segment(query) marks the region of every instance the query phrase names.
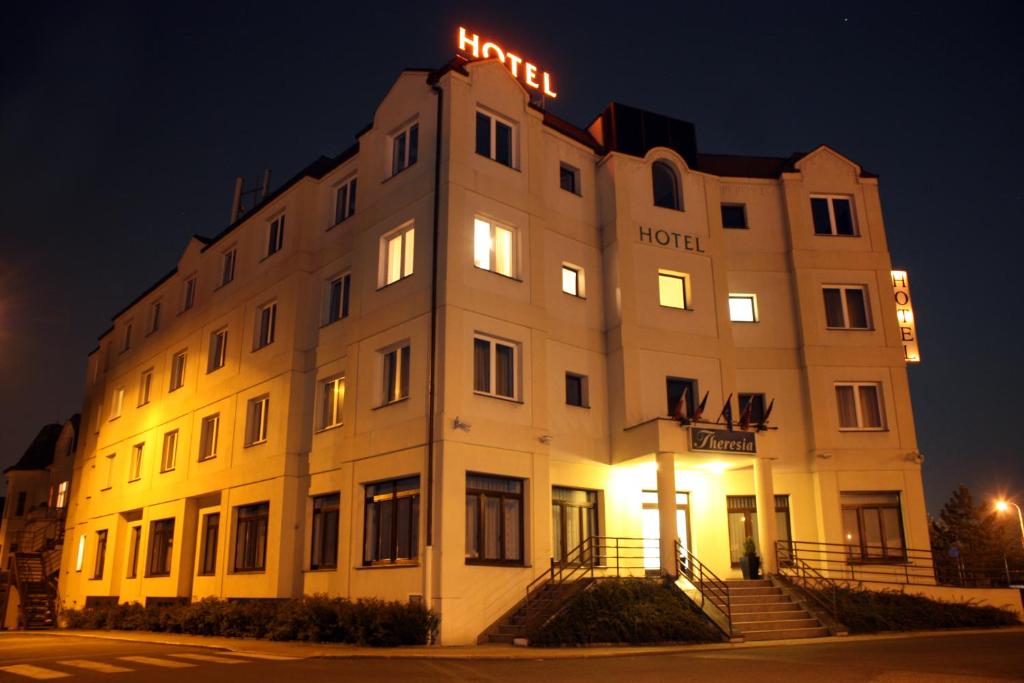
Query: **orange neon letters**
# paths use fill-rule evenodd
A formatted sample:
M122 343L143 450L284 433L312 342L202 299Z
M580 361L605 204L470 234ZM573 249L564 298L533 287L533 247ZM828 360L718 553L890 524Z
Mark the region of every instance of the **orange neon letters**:
M466 29L460 26L458 37L458 49L471 55L475 59L495 58L508 67L513 77L521 80L527 87L541 91L546 97L557 98L557 93L553 90L551 75L545 71L538 71L538 67L511 52L504 50L496 43L489 41L483 43L482 48L479 35L468 33ZM520 64L523 64L523 76L520 76ZM541 78L541 82L537 82L538 72Z

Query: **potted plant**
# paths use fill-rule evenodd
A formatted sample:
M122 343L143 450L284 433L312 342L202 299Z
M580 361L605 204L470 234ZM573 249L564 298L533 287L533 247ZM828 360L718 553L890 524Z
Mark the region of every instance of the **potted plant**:
M755 544L751 537L747 537L744 543L744 552L740 559L740 566L744 580L758 579L760 572L760 559L756 552Z

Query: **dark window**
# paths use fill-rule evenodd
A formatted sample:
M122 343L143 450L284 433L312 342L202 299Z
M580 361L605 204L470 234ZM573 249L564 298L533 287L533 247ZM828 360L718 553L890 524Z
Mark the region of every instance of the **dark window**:
M468 474L466 496L466 562L478 563L523 564L523 480L472 474Z
M383 370L384 384L383 390L384 404L391 403L408 397L410 372L409 368L410 358L410 346L403 347L387 352L383 356L384 366Z
M175 520L171 518L152 522L149 546L148 576L168 576L171 572L171 566Z
M870 329L865 290L862 286L837 286L823 288L823 294L827 327L845 329Z
M234 561L234 571L238 572L251 571L263 571L265 567L268 524L269 514L269 503L261 503L237 507L237 518Z
M857 493L841 492L841 500L843 523L844 542L848 547L848 553L851 559L857 561L901 561L905 559L905 549L899 493Z
M392 138L392 175L393 175L416 163L418 156L418 123L415 123Z
M23 516L25 512L27 504L27 492L23 491L18 493L17 501L15 511L15 516Z
M510 344L478 337L474 339L474 391L485 393L507 398L516 398L516 362L517 348Z
M330 323L348 317L349 313L350 283L350 274L344 274L329 281L328 286L328 303L327 308L326 323Z
M420 499L419 476L366 485L363 565L407 563L415 561L418 556L419 504Z
M580 194L579 177L579 170L568 164L561 162L559 172L559 180L561 189L565 190L578 195Z
M743 547L747 537L752 539L759 555L760 551L757 524L756 496L727 496L728 525L731 563L734 567L739 566L739 560L743 553ZM791 539L790 530L789 499L787 495L774 495L775 505L776 523L778 540L787 541Z
M267 257L279 251L283 246L285 223L285 216L283 215L271 222L268 232L268 240Z
M339 509L340 495L336 493L328 495L313 497L313 504L310 569L317 569L336 568L339 531Z
M137 578L138 562L141 538L141 526L132 526L131 531L129 545L129 555L127 573L126 577L132 579Z
M832 229L831 218L828 199L824 198L811 198L811 205L815 234L824 235L828 235L832 234Z
M667 162L657 161L652 164L652 174L653 196L655 206L678 210L682 209L681 197L677 175L675 171Z
M513 166L513 131L510 125L478 111L476 117L476 152L507 166Z
M680 399L685 395L683 405L686 410L685 416L693 416L695 413L697 397L697 380L672 377L666 377L667 397L667 415L674 417L682 417L680 410Z
M99 530L97 533L97 545L95 562L94 566L93 579L100 579L103 577L106 551L107 545L107 530Z
M260 307L257 311L257 323L256 336L254 342L254 350L262 348L272 343L275 337L276 317L276 303L272 303Z
M749 393L739 393L739 416L744 416L749 406L750 410L749 419L749 424L756 425L764 421L765 402L765 398L764 394L758 393L753 394Z
M491 121L489 117L480 112L476 112L476 153L485 156L490 157L491 141L490 143L491 125Z
M831 235L854 236L856 232L853 219L851 199L839 197L811 197L811 207L815 235Z
M208 364L207 373L212 372L223 367L226 361L226 350L228 330L225 328L211 333L208 357Z
M552 498L553 557L557 560L566 560L569 552L574 550L584 541L590 537L599 535L598 524L597 493L593 491L558 487L552 487Z
M221 287L233 281L235 275L236 249L231 249L223 253L222 262L222 276Z
M741 229L748 228L745 204L722 204L721 209L722 223L724 228L732 228Z
M587 386L587 378L584 376L567 372L565 376L565 382L566 404L581 407L588 407Z
M199 574L207 576L216 574L216 565L219 531L220 513L211 513L203 516L202 531L202 547L200 559L200 567Z
M338 188L336 194L336 200L334 222L336 224L341 222L355 213L356 207L356 201L357 179L353 179L345 183Z

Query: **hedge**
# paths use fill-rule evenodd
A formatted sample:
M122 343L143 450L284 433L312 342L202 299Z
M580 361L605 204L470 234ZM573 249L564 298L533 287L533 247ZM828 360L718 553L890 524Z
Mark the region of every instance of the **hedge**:
M351 600L323 595L314 595L294 599L272 600L226 600L208 598L186 605L143 605L132 603L76 609L65 609L62 613L69 629L139 630L212 636L262 638L266 639L345 643L372 646L424 645L435 641L438 623L436 614L422 606L372 599Z
M947 602L895 591L873 591L864 589L840 588L838 592L838 618L853 633L871 633L883 631L900 631L957 628L990 628L1017 625L1021 623L1016 613L1009 610L966 602ZM824 592L820 595L826 602L830 599Z
M675 642L716 642L722 640L722 635L675 587L659 582L635 578L599 580L572 598L566 606L549 621L527 634L530 646L556 646L622 643L637 644Z

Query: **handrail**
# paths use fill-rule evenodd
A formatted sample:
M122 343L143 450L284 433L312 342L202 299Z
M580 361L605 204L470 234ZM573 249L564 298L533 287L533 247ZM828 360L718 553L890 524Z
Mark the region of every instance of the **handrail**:
M552 557L548 570L534 578L526 587L526 602L529 606L548 585L557 586L574 582L583 578L593 578L597 576L635 576L645 569L645 552L656 539L632 537L588 536L575 547L566 552L565 557L557 560Z
M831 615L836 622L840 622L838 603L838 586L836 582L826 577L813 567L793 553L791 547L791 542L781 540L776 542L776 563L778 575L786 579ZM822 597L822 592L827 593L829 600Z
M731 595L729 585L720 578L687 548L684 548L677 538L675 544L679 574L687 578L696 589L700 597L700 608L706 612L708 611L707 604L709 602L722 613L725 623L724 629L727 636L732 637L734 629L733 625Z

